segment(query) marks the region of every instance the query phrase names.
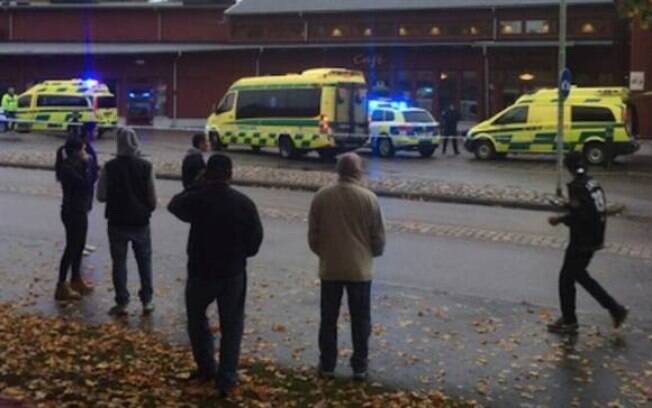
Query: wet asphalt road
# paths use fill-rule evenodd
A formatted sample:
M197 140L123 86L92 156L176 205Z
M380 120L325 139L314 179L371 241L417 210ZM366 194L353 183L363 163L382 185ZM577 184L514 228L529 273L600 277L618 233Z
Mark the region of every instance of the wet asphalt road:
M447 156L443 156L438 149L433 158L423 159L416 153L408 152L400 153L393 159L373 158L368 150L361 149L360 153L367 159L368 176L372 178L393 177L444 181L450 183L465 183L477 185L514 186L554 194L556 183L556 158L549 156L511 156L504 160L480 162L461 147L461 154L455 157L449 149ZM625 204L628 209L628 216L638 219L643 218L652 222L652 143L647 142L638 154L618 158L616 163L608 170L594 167L591 171L605 187L610 201ZM333 164L319 159L315 153L297 160L281 160L275 149L268 149L256 154L244 146L227 149L237 164L310 170L332 170ZM139 130L144 153L173 160L182 158L190 144L191 132ZM0 149L5 151L20 150L54 151L63 141L62 137L39 134L20 134L6 133L0 135ZM110 133L96 144L96 150L110 154L116 149Z
M620 333L611 333L608 316L580 289L578 305L583 326L577 344L571 346L545 333L544 321L556 315L556 275L561 262L562 249L514 242L496 242L454 235L430 236L426 234L391 232L386 255L377 262L374 290L374 336L372 342L372 378L390 384L409 387L435 387L497 406L569 406L576 397L582 406L619 400L643 407L641 395L629 391L652 386L649 372L652 368L652 302L648 299L652 284L652 261L638 257L598 254L590 270L614 295L633 308L631 323ZM251 263L246 352L279 360L284 365L312 365L316 360L315 342L318 317L318 286L316 280L316 259L307 250L305 215L311 194L261 189L242 189L256 201L262 212L267 236L261 252ZM3 280L0 301L21 300L29 310L72 315L93 322L105 322L112 299L103 206L97 204L90 221L90 241L100 249L85 261L86 274L99 285L97 292L76 307L58 309L51 298L63 232L58 216L58 189L51 172L0 168L0 274ZM178 182L158 181L162 206L153 217L157 311L151 321L139 318L137 302L133 302L129 325L156 329L185 344L182 291L187 227L168 214L163 206L180 187ZM421 225L450 225L504 232L538 234L544 237L562 237L566 231L547 227L544 213L494 208L415 202L387 199L381 201L388 222L415 226L417 231ZM608 242L651 243L649 222L616 217L609 222ZM135 269L131 264L130 277L132 293L137 292ZM346 330L341 336L345 358L350 348ZM346 360L342 359L338 374L347 375Z

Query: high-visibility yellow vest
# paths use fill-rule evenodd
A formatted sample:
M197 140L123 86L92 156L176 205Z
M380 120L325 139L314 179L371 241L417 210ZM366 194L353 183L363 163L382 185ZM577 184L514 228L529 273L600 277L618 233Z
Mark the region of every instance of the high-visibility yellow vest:
M2 102L1 104L3 109L8 112L13 112L17 111L17 103L18 99L17 95L13 95L5 94L2 98Z

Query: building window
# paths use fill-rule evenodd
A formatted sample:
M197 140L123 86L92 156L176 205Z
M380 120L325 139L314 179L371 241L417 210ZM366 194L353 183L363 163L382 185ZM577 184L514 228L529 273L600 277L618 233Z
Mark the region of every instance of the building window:
M525 23L525 34L549 34L551 31L551 27L549 21L545 20L526 20Z
M461 96L459 105L459 110L462 120L471 121L477 121L479 117L478 106L478 102L480 95L480 85L479 76L476 71L463 71L462 73Z
M263 29L262 25L254 24L248 24L246 25L238 25L234 26L233 31L233 38L237 40L257 40L263 38Z
M522 34L523 30L522 21L518 20L506 20L500 22L500 32L505 35Z

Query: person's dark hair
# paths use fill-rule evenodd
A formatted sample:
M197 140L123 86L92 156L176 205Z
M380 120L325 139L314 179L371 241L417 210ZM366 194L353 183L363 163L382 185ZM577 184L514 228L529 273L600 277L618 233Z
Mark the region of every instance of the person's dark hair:
M74 136L70 136L66 141L64 148L68 156L71 156L75 153L81 150L82 150L84 143L81 139L81 138Z
M578 172L578 170L587 168L586 167L583 155L580 152L572 151L565 155L564 160L564 165L568 171L574 174Z
M192 139L192 143L193 147L198 148L200 147L201 143L205 142L206 138L207 137L203 134L201 133L197 133L193 135Z
M205 178L209 180L214 180L227 181L231 179L232 175L232 160L227 156L220 154L213 154L209 159L207 163L205 174Z

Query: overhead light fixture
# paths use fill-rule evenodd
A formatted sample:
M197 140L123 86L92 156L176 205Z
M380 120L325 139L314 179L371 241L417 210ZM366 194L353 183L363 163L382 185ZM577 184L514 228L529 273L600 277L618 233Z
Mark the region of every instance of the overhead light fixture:
M524 74L519 75L519 79L523 81L531 81L535 79L535 75L531 73L527 72L523 73Z
M339 27L335 27L332 31L331 36L334 37L341 37L343 36L343 32L342 31Z
M402 36L406 36L408 35L408 31L405 27L401 26L399 29L399 35Z
M364 31L364 36L369 37L373 35L373 32L371 28L366 28Z
M478 28L475 26L471 26L469 29L469 33L472 35L477 35L479 32Z
M441 34L441 30L440 30L439 26L435 25L433 25L430 30L430 34L433 36L437 36Z
M443 80L449 79L448 78L448 77L447 73L443 72L440 75L440 79Z
M585 23L581 26L581 32L585 34L590 34L595 32L595 26L591 23L587 23L589 22Z

